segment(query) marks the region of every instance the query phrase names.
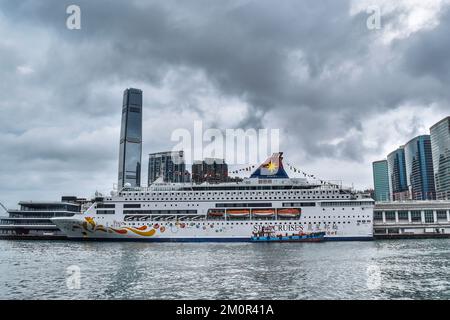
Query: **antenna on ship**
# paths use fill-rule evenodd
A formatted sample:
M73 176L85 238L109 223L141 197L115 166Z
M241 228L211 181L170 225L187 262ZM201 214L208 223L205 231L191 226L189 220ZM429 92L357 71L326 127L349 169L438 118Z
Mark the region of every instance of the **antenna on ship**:
M0 202L0 206L3 208L6 213L9 213L7 208Z

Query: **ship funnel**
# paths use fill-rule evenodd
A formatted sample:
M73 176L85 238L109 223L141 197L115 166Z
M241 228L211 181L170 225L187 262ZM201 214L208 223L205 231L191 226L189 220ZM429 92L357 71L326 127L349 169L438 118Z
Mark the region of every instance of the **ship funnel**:
M280 153L275 153L270 157L253 172L250 178L275 179L288 179L289 177L283 167L283 162L282 164L283 156L282 158L283 152L278 152Z

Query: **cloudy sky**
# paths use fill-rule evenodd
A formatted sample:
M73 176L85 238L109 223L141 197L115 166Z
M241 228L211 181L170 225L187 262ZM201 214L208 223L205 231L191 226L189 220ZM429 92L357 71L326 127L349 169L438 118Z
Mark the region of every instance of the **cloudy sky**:
M0 0L0 201L13 208L20 199L57 200L62 194L89 196L97 190L108 193L117 178L118 155L122 92L127 87L137 87L144 91L143 167L147 165L147 153L172 149L171 132L178 128L192 128L194 120L202 120L205 128L277 128L281 130L281 147L287 160L303 170L329 180L343 180L345 184L361 188L372 187L371 164L416 135L428 133L431 125L450 113L450 4L448 0L347 1L343 0L277 1L269 0L215 1L207 0L171 1L77 1L45 0L14 1ZM81 9L81 30L66 29L66 7L76 3ZM366 26L374 5L381 9L381 29L370 29Z

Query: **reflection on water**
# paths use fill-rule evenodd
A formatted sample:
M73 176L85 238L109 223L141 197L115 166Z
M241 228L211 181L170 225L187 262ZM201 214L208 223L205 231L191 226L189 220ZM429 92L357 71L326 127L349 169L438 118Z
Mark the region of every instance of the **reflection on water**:
M450 299L450 239L431 240L411 240L360 242L290 243L121 243L53 241L0 241L0 298L5 299L163 299L403 299ZM67 266L78 265L81 270L81 288L77 290L67 288Z

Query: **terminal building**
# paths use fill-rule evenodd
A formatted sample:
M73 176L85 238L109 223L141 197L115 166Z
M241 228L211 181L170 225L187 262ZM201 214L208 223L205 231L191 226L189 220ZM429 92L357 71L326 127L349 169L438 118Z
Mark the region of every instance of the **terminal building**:
M50 218L57 217L70 217L87 209L92 202L85 199L69 196L63 196L60 201L48 202L50 201L23 201L19 202L19 209L7 209L8 216L0 217L0 239L65 239L66 235L61 231L51 222Z
M374 229L374 237L379 239L392 238L415 238L450 237L450 201L422 201L406 201L376 202L374 209L374 217L373 221Z

